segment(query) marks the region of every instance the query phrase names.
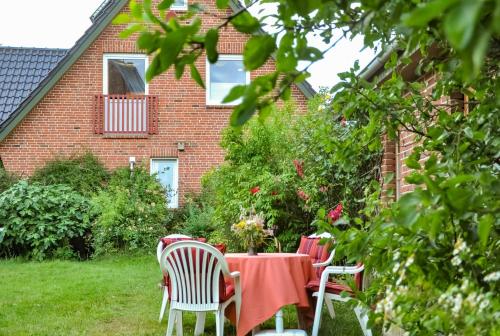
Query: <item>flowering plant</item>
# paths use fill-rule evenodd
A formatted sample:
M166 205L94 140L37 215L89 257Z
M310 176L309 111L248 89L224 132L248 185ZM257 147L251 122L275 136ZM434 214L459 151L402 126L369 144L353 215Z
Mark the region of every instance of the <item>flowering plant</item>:
M239 220L239 222L232 225L231 229L236 235L242 239L243 244L245 248L252 249L261 245L264 241L265 236L269 235L269 231L264 228L264 217L262 213L257 214L253 208L249 211L242 208Z

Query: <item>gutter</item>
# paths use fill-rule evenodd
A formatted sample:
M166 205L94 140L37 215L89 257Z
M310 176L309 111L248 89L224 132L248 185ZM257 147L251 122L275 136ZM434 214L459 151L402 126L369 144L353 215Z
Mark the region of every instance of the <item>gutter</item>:
M373 58L371 62L359 73L359 77L364 80L369 81L373 80L373 78L378 71L383 67L389 58L392 53L397 50L396 44L392 44L385 52L383 51Z

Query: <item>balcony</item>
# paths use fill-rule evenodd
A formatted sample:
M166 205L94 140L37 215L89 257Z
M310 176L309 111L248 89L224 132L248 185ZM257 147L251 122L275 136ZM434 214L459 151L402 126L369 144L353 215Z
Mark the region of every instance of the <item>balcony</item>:
M158 130L158 97L150 95L108 95L101 94L95 95L94 108L94 130L95 134L126 136L134 136L141 135L156 134Z

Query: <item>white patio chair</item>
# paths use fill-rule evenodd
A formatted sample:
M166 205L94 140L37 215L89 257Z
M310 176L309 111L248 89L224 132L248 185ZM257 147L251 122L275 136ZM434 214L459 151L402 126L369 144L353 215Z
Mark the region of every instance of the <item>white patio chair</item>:
M322 273L318 289L316 285L308 286L309 289L313 289L313 296L317 297L317 301L313 326L312 336L318 336L321 320L321 314L323 302L325 298L330 300L345 302L351 300L354 293L348 286L335 282L328 282L329 276L332 275L341 275L348 274L355 275L358 290L362 290L362 273L364 270L364 265L359 265L355 266L328 266ZM368 319L368 313L365 307L358 305L353 309L360 324L362 331L365 336L372 336L372 331L367 327ZM352 295L344 297L340 294L344 291Z
M214 247L208 244L195 241L180 241L167 246L162 253L160 260L160 266L163 272L169 274L171 286L171 293L168 323L166 335L171 336L175 323L177 336L182 336L182 312L186 311L207 313L214 312L216 317L216 336L223 336L224 312L229 304L234 302L236 309L236 324L238 324L241 305L241 295L240 276L239 272L230 272L224 256ZM234 284L234 291L228 292L223 278L233 278ZM201 331L195 329L195 335Z
M332 262L334 258L335 254L335 249L333 249L328 256L329 257L325 260L320 262L313 262L313 268L318 269L317 274L318 272L318 276L321 276L321 272L320 269L324 268L330 265ZM333 239L333 237L330 233L326 232L322 232L324 233L318 234L314 233L308 236L308 238L317 239L319 240L323 238L329 239ZM329 314L333 320L334 317L335 319L335 313L333 303L333 301L327 298L325 301ZM297 252L297 254L300 250L300 246Z
M163 295L160 313L159 318L159 322L161 322L163 318L165 310L167 305L168 299L168 289L166 284L164 284L163 289ZM160 239L158 244L156 253L158 262L160 263L161 254L162 254L164 245L161 239ZM178 239L176 238L190 239L191 237L186 235L180 234L172 234L164 237L162 238Z

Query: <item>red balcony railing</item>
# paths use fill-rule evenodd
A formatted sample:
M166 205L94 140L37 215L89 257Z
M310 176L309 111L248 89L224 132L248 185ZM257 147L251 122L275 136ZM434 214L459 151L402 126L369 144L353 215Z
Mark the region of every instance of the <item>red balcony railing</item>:
M95 95L94 114L94 129L96 134L120 134L124 135L133 134L156 134L158 129L158 97L149 95L101 95Z

